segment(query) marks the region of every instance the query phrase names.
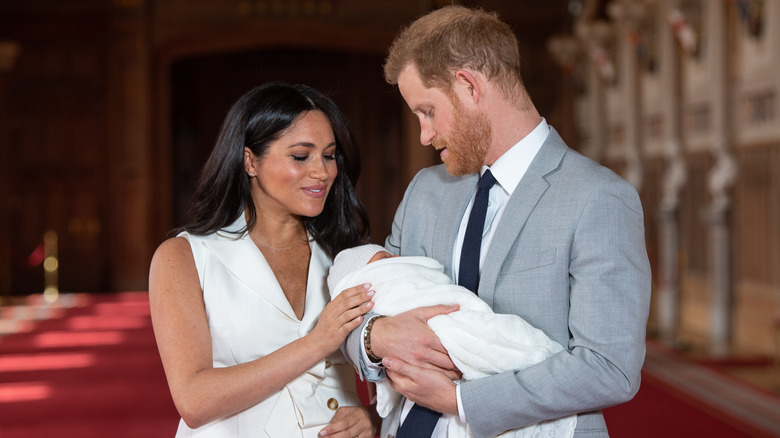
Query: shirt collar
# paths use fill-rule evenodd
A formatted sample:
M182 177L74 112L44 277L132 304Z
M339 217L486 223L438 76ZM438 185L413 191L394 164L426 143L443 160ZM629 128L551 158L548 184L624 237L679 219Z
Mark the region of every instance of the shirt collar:
M541 122L528 134L497 159L491 167L484 166L479 174L483 174L489 168L498 183L510 197L527 170L535 156L548 136L550 131L549 125L543 117Z

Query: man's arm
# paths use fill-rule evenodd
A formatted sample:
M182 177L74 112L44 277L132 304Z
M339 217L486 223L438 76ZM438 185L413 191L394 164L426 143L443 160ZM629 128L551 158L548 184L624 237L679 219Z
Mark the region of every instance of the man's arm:
M375 355L381 358L391 357L396 358L402 358L405 362L415 366L429 369L442 373L452 380L460 377L456 368L439 339L427 324L428 319L438 315L447 314L457 310L460 306L454 305L436 305L438 306L423 307L411 310L392 317L383 318L375 321L371 335L371 348Z
M437 315L446 314L458 310L458 305L437 305L439 306L422 307L390 317L375 319L370 334L371 351L379 358L391 357L400 358L412 365L443 373L448 379L453 380L460 378L460 374L436 335L427 325L427 320ZM368 360L364 342L366 324L377 315L366 313L364 323L352 332L342 346L342 351L350 362L356 366L361 377L374 382L382 380L385 376L384 367L380 364L375 364Z
M643 217L640 202L635 190L627 183L602 182L581 193L586 199L577 217L569 252L562 254L562 265L555 275L565 286L549 291L550 297L565 294L569 302L566 322L569 333L568 350L559 353L538 364L520 371L504 373L461 383L461 395L467 420L477 438L491 436L541 421L600 409L630 400L638 391L645 350L646 323L650 296L650 270L645 247ZM517 285L501 285L513 293ZM540 227L544 225L526 223L527 227Z
M449 313L458 309L450 306L434 306L420 308L376 321L371 331L371 344L372 350L378 358L391 357L401 358L413 365L442 371L451 379L456 379L460 376L439 340L427 324L427 320L436 315ZM377 369L360 360L366 358L363 340L364 327L372 314L366 314L364 323L350 334L341 349L349 361L357 367L362 376L371 381L379 381L385 377L384 367ZM402 252L400 243L408 205L413 192L417 186L424 171L420 171L410 183L395 214L391 232L385 243L386 248L391 254L398 255Z
M368 359L363 342L366 326L368 322L379 315L372 313L365 314L363 323L349 334L341 348L342 352L348 361L354 365L362 381L367 380L371 382L377 382L385 379L385 368L380 364L374 364Z
M430 368L413 366L397 358L388 357L382 361L386 368L387 376L394 390L402 394L408 399L438 412L444 413L463 418L462 411L459 407L461 403L456 383L450 377L439 371Z

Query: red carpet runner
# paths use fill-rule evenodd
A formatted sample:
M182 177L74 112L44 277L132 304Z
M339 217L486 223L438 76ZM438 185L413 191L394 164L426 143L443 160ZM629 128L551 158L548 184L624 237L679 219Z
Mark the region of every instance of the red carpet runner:
M123 293L114 295L79 295L76 306L64 310L63 315L36 323L32 331L8 335L0 339L0 438L71 437L172 437L175 433L178 417L170 396L153 336L146 293Z
M105 295L74 295L77 302L71 308L55 309L54 316L26 327L22 324L22 332L0 337L0 438L70 437L88 438L107 437L173 437L179 419L170 397L152 332L146 292ZM735 437L768 436L741 424L739 420L703 408L659 380L646 377L639 393L632 402L605 411L611 437ZM14 315L7 307L2 315L5 323Z

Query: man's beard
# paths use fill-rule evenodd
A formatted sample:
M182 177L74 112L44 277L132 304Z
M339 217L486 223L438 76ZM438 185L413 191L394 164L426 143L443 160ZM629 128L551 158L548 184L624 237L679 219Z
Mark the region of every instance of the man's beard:
M448 173L455 176L478 173L481 169L492 140L492 134L491 123L487 116L476 111L466 112L461 104L456 99L452 99L454 109L450 135L445 138L439 138L432 143L437 150L447 147L448 155L443 160Z

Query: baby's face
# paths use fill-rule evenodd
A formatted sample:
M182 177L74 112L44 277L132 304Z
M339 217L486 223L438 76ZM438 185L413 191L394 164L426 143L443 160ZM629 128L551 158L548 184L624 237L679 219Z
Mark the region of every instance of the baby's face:
M380 251L371 257L368 263L372 263L376 261L388 258L395 257L388 252L386 251Z

